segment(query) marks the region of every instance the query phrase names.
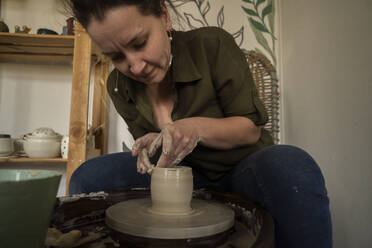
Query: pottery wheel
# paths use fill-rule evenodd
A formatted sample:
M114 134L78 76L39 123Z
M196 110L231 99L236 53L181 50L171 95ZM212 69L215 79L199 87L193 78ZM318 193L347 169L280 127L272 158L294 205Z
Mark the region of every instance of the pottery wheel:
M106 210L106 224L111 228L122 233L146 238L169 239L181 239L205 237L217 234L226 231L234 225L234 212L231 208L219 203L202 200L192 199L191 204L192 212L187 215L164 215L151 213L150 209L152 204L150 198L141 198L117 203Z

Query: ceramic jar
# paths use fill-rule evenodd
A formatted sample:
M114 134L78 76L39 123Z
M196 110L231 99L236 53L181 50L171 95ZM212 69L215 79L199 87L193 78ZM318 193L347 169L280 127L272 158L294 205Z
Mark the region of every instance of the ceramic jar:
M6 134L0 134L0 157L3 157L11 155L14 151L14 145L13 140L12 140L10 135Z
M23 145L25 153L31 158L51 158L60 157L61 153L61 142L62 136L55 132L50 128L38 128L30 134L25 135L24 138Z
M192 198L193 186L193 181L192 170L190 167L179 166L171 168L161 168L155 167L152 172L151 177L151 193L152 205L149 211L158 214L171 215L190 214L192 211L190 204Z
M35 129L32 133L26 135L26 138L29 139L43 139L47 140L58 139L60 140L62 137L61 135L55 132L52 128L43 127Z
M0 32L7 32L7 33L9 32L9 28L7 24L4 22L2 18L0 18Z

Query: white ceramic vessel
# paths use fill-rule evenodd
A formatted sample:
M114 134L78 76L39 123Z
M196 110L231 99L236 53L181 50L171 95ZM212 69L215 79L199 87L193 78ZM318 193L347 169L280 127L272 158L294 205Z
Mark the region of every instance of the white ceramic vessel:
M26 139L40 139L45 140L45 139L49 140L52 139L61 140L63 136L57 133L52 129L50 128L43 127L35 130L31 133L26 135Z
M62 135L56 133L53 129L49 128L38 128L31 133L24 136L23 147L26 154L31 158L53 158L61 156L61 143Z
M151 195L152 205L149 211L158 214L171 215L178 214L176 215L188 214L192 213L192 210L190 204L192 198L193 186L193 181L192 170L190 167L178 166L171 168L161 168L155 167L152 172L151 177Z
M33 158L51 158L60 157L61 153L61 141L57 140L34 140L30 139L25 141L24 141L23 145L25 153L26 153L28 157Z

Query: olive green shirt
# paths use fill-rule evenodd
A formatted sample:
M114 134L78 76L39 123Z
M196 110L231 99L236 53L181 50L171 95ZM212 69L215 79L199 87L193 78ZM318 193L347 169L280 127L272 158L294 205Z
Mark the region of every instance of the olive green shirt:
M213 27L208 27L185 32L174 31L171 49L173 57L170 73L173 89L174 108L171 115L173 121L191 117L200 117L221 118L235 116L242 116L250 119L258 126L264 125L268 119L265 109L258 96L245 56L235 42L232 36L224 30ZM114 69L109 76L107 86L109 94L118 112L124 119L128 126L130 132L136 139L150 132L157 132L161 131L155 126L152 111L145 93L145 84L131 79ZM185 157L182 164L190 166L202 173L212 180L216 180L220 178L235 165L246 156L274 143L269 132L263 129L259 140L256 144L244 146L228 150L224 150L207 147L199 144L192 153ZM117 84L118 92L114 91Z

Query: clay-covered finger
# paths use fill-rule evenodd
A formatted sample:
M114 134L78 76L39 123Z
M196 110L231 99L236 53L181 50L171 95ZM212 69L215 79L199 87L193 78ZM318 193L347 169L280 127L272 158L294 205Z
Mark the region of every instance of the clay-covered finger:
M175 148L174 152L174 156L178 157L182 157L182 159L194 150L198 143L198 138L195 136L190 138L186 137L183 137L182 141L176 143L179 145Z
M139 163L137 166L137 172L141 174L145 174L147 170L146 165L145 167L144 163Z
M173 166L172 161L173 161L170 157L170 156L163 154L162 153L157 163L156 167L164 168L171 167Z
M150 161L149 158L147 151L147 149L142 149L141 154L141 155L143 159L143 164L146 170L146 171L152 167L153 166Z
M173 142L171 134L168 128L164 128L162 131L162 151L163 155L167 155L166 156L170 155L172 148L172 144Z
M132 154L133 156L137 156L142 147L144 146L143 141L145 139L144 135L143 137L138 138L133 145L132 150Z
M149 133L137 139L134 144L132 148L132 154L133 156L137 156L143 148L148 148L152 142L159 134L157 133Z
M149 167L151 167L151 164L148 158L146 149L142 149L140 153L138 154L137 165L137 172L142 173L140 174L145 174Z
M182 147L182 151L178 152L175 158L172 162L172 166L177 166L184 158L185 157L192 152L195 147L196 147L197 143L195 142L190 142L192 143L188 143L187 145Z
M142 162L141 156L138 156L137 161L137 172L140 173L141 173L142 168L142 164L141 160Z
M141 151L138 155L137 162L137 172L143 174L145 173L146 168L144 164L144 157Z
M180 164L184 157L185 156L179 155L181 156L177 156L171 163L170 167L174 167Z
M162 144L162 136L160 133L155 140L151 143L149 150L149 155L150 157L154 156L154 155L159 148Z
M189 139L185 137L183 139L178 142L177 141L177 146L176 143L173 147L173 151L172 152L175 157L176 157L186 149L189 145Z
M153 170L155 167L156 166L152 165L151 168L150 167L147 171L147 173L151 175Z

